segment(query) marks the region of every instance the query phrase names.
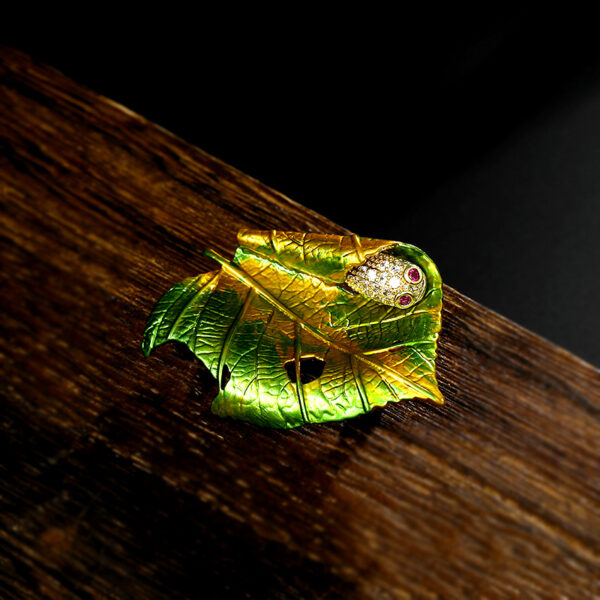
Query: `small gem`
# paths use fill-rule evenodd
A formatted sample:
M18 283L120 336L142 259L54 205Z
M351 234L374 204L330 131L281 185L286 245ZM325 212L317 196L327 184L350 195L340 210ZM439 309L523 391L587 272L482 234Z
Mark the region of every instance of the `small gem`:
M408 272L408 278L413 282L417 282L420 280L421 276L419 271L415 268L411 268Z
M399 287L400 283L400 279L398 277L392 276L389 281L389 285L391 288L395 288Z
M368 278L370 281L374 281L376 277L377 274L375 270L374 269L370 269L367 274Z
M400 296L397 300L397 302L399 306L407 306L412 303L412 298L409 294L405 294Z

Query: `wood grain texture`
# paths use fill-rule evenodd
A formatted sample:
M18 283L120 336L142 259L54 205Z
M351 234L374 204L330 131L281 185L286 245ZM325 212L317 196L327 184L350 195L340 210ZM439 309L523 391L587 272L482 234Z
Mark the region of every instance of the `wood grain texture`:
M600 593L600 373L586 363L446 287L438 375L447 403L442 408L415 402L390 405L367 416L341 423L309 426L290 431L270 430L212 416L209 406L217 385L199 362L176 346L165 346L145 360L139 348L145 320L156 299L175 282L215 267L200 251L209 246L229 257L235 247L235 233L242 227L344 233L343 229L191 146L126 109L87 90L15 50L0 49L0 189L2 450L0 456L0 598L598 598Z

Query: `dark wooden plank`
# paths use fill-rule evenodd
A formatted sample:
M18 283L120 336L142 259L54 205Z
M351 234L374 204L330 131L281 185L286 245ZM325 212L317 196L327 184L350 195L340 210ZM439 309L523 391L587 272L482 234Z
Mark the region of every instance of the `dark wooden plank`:
M162 292L185 277L215 267L200 251L208 246L230 256L238 228L249 227L341 233L344 229L273 191L116 104L89 91L19 53L4 47L0 52L0 183L2 435L0 494L0 597L171 598L192 597L322 598L546 597L591 598L600 596L600 374L595 368L446 287L438 374L447 403L443 408L414 402L391 406L354 420L287 431L263 429L213 416L208 409L216 384L197 361L174 346L160 348L149 360L141 356L140 341L146 316Z

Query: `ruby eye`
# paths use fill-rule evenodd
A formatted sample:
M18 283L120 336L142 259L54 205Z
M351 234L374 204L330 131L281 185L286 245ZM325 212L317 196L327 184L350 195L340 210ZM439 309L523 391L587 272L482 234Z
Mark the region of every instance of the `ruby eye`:
M403 294L397 298L397 304L402 307L406 307L410 305L411 304L413 299L412 298L409 294Z
M421 279L421 274L418 268L412 267L406 272L406 276L409 281L413 283L418 283Z

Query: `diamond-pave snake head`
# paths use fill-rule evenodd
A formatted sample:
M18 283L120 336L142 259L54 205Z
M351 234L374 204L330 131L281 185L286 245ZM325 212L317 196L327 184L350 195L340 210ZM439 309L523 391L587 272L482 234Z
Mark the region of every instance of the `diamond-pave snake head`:
M401 308L408 308L420 301L426 291L426 276L418 266L399 257L383 252L368 259L364 264L354 267L347 273L345 282L353 290L380 303Z

